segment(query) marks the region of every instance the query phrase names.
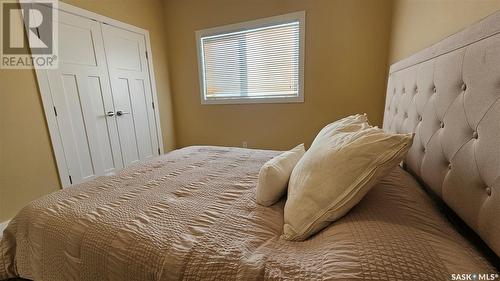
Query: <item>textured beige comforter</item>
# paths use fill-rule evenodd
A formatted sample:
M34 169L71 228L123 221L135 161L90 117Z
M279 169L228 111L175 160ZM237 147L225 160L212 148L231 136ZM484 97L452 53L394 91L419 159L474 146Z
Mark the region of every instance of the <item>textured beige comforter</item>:
M346 216L306 242L290 242L281 240L284 200L271 207L263 207L255 204L255 188L259 167L278 152L232 148L206 147L189 147L171 153L139 166L127 169L115 176L105 177L57 192L31 203L16 216L6 230L0 244L0 279L19 276L36 280L197 280L201 279L220 280L294 279L301 280L333 279L338 280L368 279L389 280L450 280L450 274L476 272L485 273L496 272L463 238L454 231L410 176L398 168L368 194L363 201Z

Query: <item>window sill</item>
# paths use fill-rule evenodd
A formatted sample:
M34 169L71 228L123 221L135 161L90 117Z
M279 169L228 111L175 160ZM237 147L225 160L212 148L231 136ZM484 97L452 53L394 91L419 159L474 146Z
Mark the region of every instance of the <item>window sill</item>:
M202 105L223 104L262 104L285 103L303 103L304 101L303 96L297 96L295 97L263 97L243 98L239 97L233 98L218 98L202 99L201 102Z

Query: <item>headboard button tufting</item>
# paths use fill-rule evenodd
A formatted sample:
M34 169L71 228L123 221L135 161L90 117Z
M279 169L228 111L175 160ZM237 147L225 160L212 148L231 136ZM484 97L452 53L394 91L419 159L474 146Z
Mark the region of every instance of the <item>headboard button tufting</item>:
M473 229L496 254L500 256L500 120L500 11L481 22L391 66L387 92L386 104L391 110L385 113L383 126L388 131L398 133L415 133L414 142L404 162L407 169L447 204L467 224Z

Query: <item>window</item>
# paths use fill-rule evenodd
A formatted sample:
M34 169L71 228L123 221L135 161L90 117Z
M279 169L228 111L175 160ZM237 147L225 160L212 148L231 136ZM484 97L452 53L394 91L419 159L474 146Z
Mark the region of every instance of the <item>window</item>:
M303 102L303 80L305 12L297 12L284 15L247 22L197 31L196 36L197 41L201 99L202 104L243 103Z

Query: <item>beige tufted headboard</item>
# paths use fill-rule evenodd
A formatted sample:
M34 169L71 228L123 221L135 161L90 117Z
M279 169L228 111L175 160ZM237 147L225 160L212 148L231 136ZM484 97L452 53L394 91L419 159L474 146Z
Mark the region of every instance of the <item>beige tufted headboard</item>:
M408 58L394 64L390 67L383 128L388 131L402 133L415 132L415 138L405 163L406 167L430 188L466 223L473 229L496 254L500 256L500 11L464 30Z

